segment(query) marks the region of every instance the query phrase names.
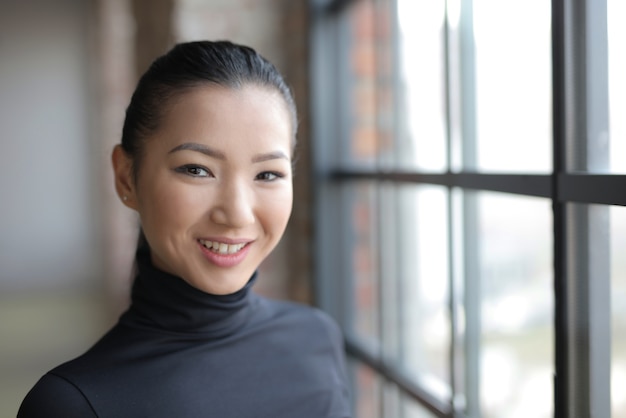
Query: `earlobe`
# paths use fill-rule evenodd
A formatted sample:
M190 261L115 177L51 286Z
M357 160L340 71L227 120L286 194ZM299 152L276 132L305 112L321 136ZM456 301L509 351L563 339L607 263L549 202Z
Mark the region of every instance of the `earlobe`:
M133 174L133 160L120 145L116 145L112 153L112 163L114 174L115 186L117 193L124 205L132 209L137 210L136 199Z

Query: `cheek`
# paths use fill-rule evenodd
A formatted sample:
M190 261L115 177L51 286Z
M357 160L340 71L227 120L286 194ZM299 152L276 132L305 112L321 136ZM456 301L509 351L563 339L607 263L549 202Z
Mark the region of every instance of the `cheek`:
M206 203L200 201L201 193L193 193L190 188L180 184L175 184L171 181L156 180L142 189L139 202L139 214L144 228L150 228L159 235L166 234L174 234L178 231L183 231L187 228L200 217L202 216L201 209Z
M283 192L280 196L274 196L274 198L266 200L262 206L262 212L261 216L264 221L267 229L271 229L271 232L275 235L282 235L289 219L292 210L293 198L291 190Z

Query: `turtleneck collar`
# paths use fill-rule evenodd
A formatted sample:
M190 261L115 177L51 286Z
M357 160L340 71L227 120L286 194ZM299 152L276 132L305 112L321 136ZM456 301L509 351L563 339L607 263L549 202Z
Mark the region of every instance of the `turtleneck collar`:
M223 337L235 332L249 319L251 312L252 293L251 288L257 276L256 272L242 289L232 294L224 295L215 295L206 293L192 286L182 279L164 272L154 267L151 261L149 249L139 249L136 256L138 271L132 289L132 305L121 320L124 324L173 333L194 334L204 337Z

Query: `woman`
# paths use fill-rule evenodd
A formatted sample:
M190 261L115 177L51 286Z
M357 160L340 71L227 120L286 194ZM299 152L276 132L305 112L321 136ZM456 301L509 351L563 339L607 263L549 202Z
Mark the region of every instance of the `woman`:
M132 290L132 304L115 327L85 354L48 372L31 390L22 404L17 417L245 417L292 418L349 417L350 412L340 334L335 324L321 311L295 304L264 299L251 291L259 264L273 250L284 232L292 207L292 160L297 120L293 97L277 69L252 49L227 42L204 42L181 43L155 62L141 78L126 113L121 144L114 148L112 158L116 190L124 204L139 213L142 232L136 260L138 271Z

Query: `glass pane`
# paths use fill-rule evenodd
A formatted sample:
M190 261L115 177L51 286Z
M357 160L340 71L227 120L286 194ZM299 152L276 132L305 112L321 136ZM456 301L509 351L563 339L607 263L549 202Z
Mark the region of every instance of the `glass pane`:
M414 377L422 387L445 402L450 399L450 367L449 363L451 326L448 308L449 275L448 248L447 190L441 187L431 186L404 186L399 189L399 209L396 221L401 227L402 233L399 237L400 263L399 305L401 310L400 317L400 357L403 368L409 375Z
M346 27L343 35L347 37L345 56L348 57L344 69L343 85L348 85L345 109L349 109L349 114L345 115L347 126L347 132L342 132L348 140L344 147L343 164L355 168L374 168L381 164L391 165L395 160L396 149L395 118L399 114L395 110L395 47L394 16L391 11L393 7L393 0L361 0L350 5L346 17Z
M622 23L626 13L626 3L622 0L607 0L608 26L609 77L609 108L610 138L609 151L611 172L620 173L626 173L626 119L622 116L626 114L626 76L626 50L623 46L623 40L626 36L626 26Z
M612 207L610 211L611 233L611 305L612 345L611 350L612 354L611 363L611 418L626 418L626 381L626 303L626 258L623 253L626 248L626 207Z
M444 171L446 167L446 124L445 51L444 24L445 2L433 1L398 0L397 11L399 30L399 38L398 42L400 69L399 92L404 96L400 98L404 111L397 114L399 129L398 142L396 146L397 160L400 167L409 169L414 168L425 170Z
M353 398L355 406L355 418L384 418L380 416L381 406L381 388L382 384L381 379L378 374L368 367L361 363L353 362L352 369L354 380L354 385Z
M569 374L567 389L572 394L568 407L574 416L588 416L591 409L596 416L610 417L610 379L611 335L610 331L611 269L611 215L609 206L567 203L568 238L567 247L567 284L568 322L566 331Z
M476 165L477 170L505 172L550 172L552 165L552 154L551 41L551 6L548 0L530 0L519 2L496 0L473 0L473 19L475 47Z
M413 399L407 396L402 397L402 418L436 418L436 416L429 411L425 409L422 405Z
M383 410L382 415L385 417L401 417L401 393L399 388L395 384L388 381L385 381L383 388Z
M352 299L351 320L350 331L357 337L374 347L378 347L379 335L378 319L379 311L378 276L378 242L376 225L378 221L377 204L377 190L373 183L361 183L347 184L344 188L347 197L349 210L347 222L351 225L350 249L351 253L349 268L350 273L348 277L352 277L352 289L349 289L349 295Z
M378 154L378 167L391 169L395 167L397 142L395 131L395 118L399 115L395 106L397 90L395 74L396 66L394 61L396 44L395 33L395 17L393 12L395 0L375 0L375 12L374 10L376 45L376 119Z
M346 107L351 113L346 115L349 131L345 133L348 142L343 155L345 164L352 165L365 165L374 166L377 154L376 119L376 66L374 5L371 0L354 2L346 15L348 44L347 76L343 79L348 85Z
M397 362L400 341L402 337L399 321L399 298L400 291L398 279L400 269L399 266L400 256L399 252L402 248L402 235L405 231L403 222L397 222L400 200L397 185L386 182L378 184L378 227L377 246L379 253L379 262L381 286L380 290L381 316L380 320L382 325L380 330L381 348L382 355L394 362Z
M474 287L479 289L479 304L468 303L468 311L473 306L480 306L478 316L467 313L467 318L479 318L478 327L467 327L480 330L478 368L480 407L483 417L503 418L510 417L552 417L553 403L553 308L552 224L551 217L551 202L543 199L484 192L477 194L477 236L468 238L467 243L478 250L478 277L469 277L465 288Z

